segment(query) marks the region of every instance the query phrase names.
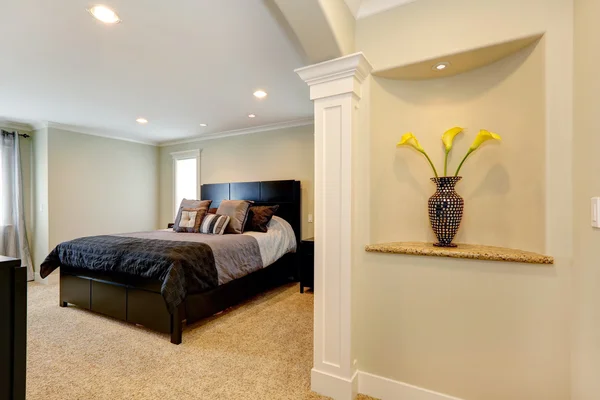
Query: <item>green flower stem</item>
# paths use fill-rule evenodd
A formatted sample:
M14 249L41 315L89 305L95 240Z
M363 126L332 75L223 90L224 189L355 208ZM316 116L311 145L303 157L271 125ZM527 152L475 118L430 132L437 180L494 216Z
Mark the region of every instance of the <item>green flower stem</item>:
M434 165L428 155L423 151L422 153L427 159L432 168L436 178L438 178L438 174L436 169Z
M447 165L448 161L449 151L447 151L445 152L444 167L444 176L447 176Z
M458 174L462 166L466 160L474 150L473 149L469 149L469 150L459 165L454 176L458 176Z

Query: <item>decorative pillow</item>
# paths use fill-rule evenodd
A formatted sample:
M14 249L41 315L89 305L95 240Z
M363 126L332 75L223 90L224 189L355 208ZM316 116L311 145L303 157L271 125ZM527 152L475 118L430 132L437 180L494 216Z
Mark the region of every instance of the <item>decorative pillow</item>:
M272 206L250 206L247 222L245 226L244 231L248 231L267 232L267 226L271 219L278 209L280 205L276 205Z
M230 217L228 216L216 214L207 214L203 220L200 226L200 233L209 234L222 235L230 221Z
M247 220L249 210L251 203L245 200L223 200L220 205L217 211L217 214L230 216L230 221L226 228L225 233L240 234L242 233Z
M213 200L193 200L183 199L180 205L178 213L174 223L173 230L180 232L179 229L180 222L182 215L184 209L191 210L199 210L198 212L200 215L200 221L197 221L199 225L207 212ZM199 232L197 230L193 232Z
M209 208L208 213L211 214L216 214L218 209L219 208Z
M206 214L206 210L202 208L185 208L181 210L181 215L178 227L177 226L176 232L180 232L197 233L199 232L200 225L203 219Z

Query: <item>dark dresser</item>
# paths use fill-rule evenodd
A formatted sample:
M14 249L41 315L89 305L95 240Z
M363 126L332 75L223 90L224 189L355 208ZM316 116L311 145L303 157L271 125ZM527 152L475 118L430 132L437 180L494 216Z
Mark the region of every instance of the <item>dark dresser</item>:
M0 400L25 400L26 360L27 280L26 268L20 266L21 260L0 256Z
M300 292L304 294L304 288L307 287L314 288L314 238L309 238L301 241L300 250L300 264L299 268L300 286Z

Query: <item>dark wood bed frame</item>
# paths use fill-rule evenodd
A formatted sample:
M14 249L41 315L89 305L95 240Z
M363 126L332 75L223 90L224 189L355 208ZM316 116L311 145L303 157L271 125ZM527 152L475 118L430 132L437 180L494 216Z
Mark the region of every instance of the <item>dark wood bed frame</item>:
M213 315L230 307L273 286L286 282L291 276L296 277L298 261L297 253L289 253L273 264L267 267L203 293L188 295L185 300L173 314L169 314L160 291L162 282L123 275L101 275L90 271L63 266L60 269L60 307L66 307L70 304L125 321L141 325L153 330L171 334L171 343L181 344L183 326ZM301 193L299 180L206 184L201 186L201 200L214 200L210 207L217 207L223 199L253 200L256 205L280 205L277 215L289 222L294 230L298 247L300 242L301 208Z

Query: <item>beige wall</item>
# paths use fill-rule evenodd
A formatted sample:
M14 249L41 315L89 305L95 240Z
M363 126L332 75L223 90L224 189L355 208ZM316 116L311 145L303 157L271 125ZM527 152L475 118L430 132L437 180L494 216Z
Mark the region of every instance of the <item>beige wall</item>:
M388 68L427 60L445 55L542 33L546 37L544 82L546 137L555 139L546 141L546 196L546 247L552 249L553 255L570 259L572 255L572 191L564 188L571 187L572 114L572 53L573 39L572 0L457 0L450 2L443 0L421 0L371 17L359 20L356 26L356 50L364 52L376 71ZM490 26L491 21L499 21L494 26ZM453 28L446 28L450 22Z
M431 240L426 213L426 200L434 191L427 164L409 149L394 149L395 143L404 131L414 131L439 165L442 153L438 136L450 126L463 125L471 131L458 141L452 163L454 167L481 127L503 134L503 144L486 146L465 165L458 191L466 198L466 215L458 240L543 251L557 257L553 267L393 255L361 254L355 274L356 350L360 370L468 400L564 400L570 397L570 268L572 260L571 123L571 2L567 0L485 0L422 0L357 22L357 51L363 51L376 70L414 62L543 32L546 38L534 48L480 70L452 78L423 82L395 82L377 78L371 80L371 162L370 241Z
M167 223L172 222L174 213L173 196L173 161L170 153L184 150L201 149L201 184L212 183L296 179L301 181L302 189L302 238L313 237L313 225L307 222L308 214L313 213L314 141L314 132L312 126L301 127L271 131L164 147L160 147L160 225L166 227Z
M575 102L574 169L573 173L574 183L574 273L575 315L573 373L573 400L596 400L600 395L600 380L598 376L600 368L600 249L598 245L600 238L600 231L591 227L589 205L591 197L600 196L600 181L597 174L600 169L600 159L597 154L597 150L600 146L600 136L597 130L600 86L596 66L600 61L600 27L596 19L600 12L600 2L593 0L575 0Z
M327 21L330 26L332 34L336 41L342 55L350 54L354 52L355 38L355 27L356 21L346 4L344 0L319 0L319 4ZM307 24L305 25L309 26L312 24Z
M83 236L158 229L158 147L82 134L53 128L48 128L48 184L49 244L50 248L63 241Z
M397 81L380 78L375 78L371 93L372 151L371 187L372 191L372 240L376 242L399 241L432 241L436 238L427 223L427 199L434 193L435 185L428 179L434 175L425 158L410 148L397 149L395 145L404 132L413 131L430 156L442 176L444 153L440 135L447 129L454 126L466 127L467 131L456 138L449 163L448 172L451 176L481 127L498 133L504 138L501 144L487 143L465 163L460 173L464 178L456 187L465 200L466 208L461 229L456 238L457 242L503 246L541 252L545 251L544 168L545 155L544 88L544 46L541 42L537 47L528 49L487 67L446 79L418 81ZM390 219L401 223L389 224Z

